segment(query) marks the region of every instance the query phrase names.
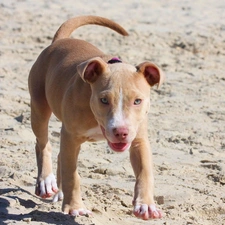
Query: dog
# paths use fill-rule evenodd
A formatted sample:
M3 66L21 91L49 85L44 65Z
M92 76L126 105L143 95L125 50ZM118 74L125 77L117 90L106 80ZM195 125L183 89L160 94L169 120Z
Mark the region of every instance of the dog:
M54 201L63 199L62 206L63 212L74 216L92 214L83 204L80 191L80 179L77 169L77 161L81 144L87 141L96 141L105 139L112 150L116 152L123 152L129 148L130 154L130 159L136 179L133 202L133 213L137 217L145 220L162 217L161 211L155 206L153 195L153 179L152 156L147 132L148 116L150 104L150 87L155 85L160 86L164 79L164 75L160 68L151 62L146 61L136 66L125 63L118 57L107 55L91 44L83 40L69 38L71 34L78 27L89 24L93 24L107 27L125 36L129 34L120 25L108 19L96 16L79 16L68 20L62 24L56 33L50 46L44 49L32 67L29 76L28 83L31 99L30 103L31 111L31 126L36 138L36 154L38 173L35 194L43 198L54 196ZM57 181L52 171L51 146L48 139L48 123L52 112L62 123L60 139L60 151L58 156Z

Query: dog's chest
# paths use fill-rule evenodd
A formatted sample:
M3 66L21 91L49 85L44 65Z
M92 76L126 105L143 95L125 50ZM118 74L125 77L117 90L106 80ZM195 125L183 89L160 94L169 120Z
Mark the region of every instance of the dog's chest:
M85 137L89 140L87 141L100 141L104 139L104 137L101 130L99 126L98 127L92 128L86 131L88 132L85 133Z

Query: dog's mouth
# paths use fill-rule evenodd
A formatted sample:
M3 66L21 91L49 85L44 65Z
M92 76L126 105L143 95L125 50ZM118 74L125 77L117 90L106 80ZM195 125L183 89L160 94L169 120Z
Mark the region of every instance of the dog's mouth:
M101 126L100 125L103 134L107 141L109 146L113 151L118 152L123 152L129 148L130 148L130 145L132 144L128 143L120 142L116 143L110 142L106 136L105 131L105 129Z
M108 141L108 144L111 149L116 152L122 152L129 148L130 146L130 144L128 143L112 143Z

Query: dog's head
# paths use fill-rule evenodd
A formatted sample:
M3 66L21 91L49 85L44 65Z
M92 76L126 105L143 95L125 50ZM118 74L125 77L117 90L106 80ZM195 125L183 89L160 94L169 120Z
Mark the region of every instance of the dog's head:
M150 62L144 62L135 67L124 63L115 63L111 64L104 62L101 58L97 57L89 60L78 65L77 69L82 79L90 84L92 92L90 103L91 108L94 115L102 130L103 134L107 140L110 147L113 151L121 152L129 148L133 140L134 140L141 125L146 118L150 107L150 86L156 85L160 86L163 81L164 77L163 73L157 66Z

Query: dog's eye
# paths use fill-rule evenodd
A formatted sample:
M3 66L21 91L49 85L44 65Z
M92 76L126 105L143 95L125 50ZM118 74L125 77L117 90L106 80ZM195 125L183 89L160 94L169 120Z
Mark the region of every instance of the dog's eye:
M142 100L140 99L135 99L134 104L134 105L138 105L141 104Z
M102 98L100 99L101 103L105 104L109 104L108 100L106 99L108 98Z

